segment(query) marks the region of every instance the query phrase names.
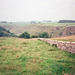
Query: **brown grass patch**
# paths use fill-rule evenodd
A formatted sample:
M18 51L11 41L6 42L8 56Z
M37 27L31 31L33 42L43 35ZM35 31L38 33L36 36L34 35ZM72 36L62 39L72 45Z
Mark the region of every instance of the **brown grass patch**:
M64 41L70 41L75 42L75 35L70 36L63 37L51 38L54 40L64 40L62 41L66 40Z

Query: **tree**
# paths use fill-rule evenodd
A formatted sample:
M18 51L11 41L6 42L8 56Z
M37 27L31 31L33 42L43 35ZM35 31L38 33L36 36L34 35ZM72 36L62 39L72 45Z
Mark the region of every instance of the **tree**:
M0 37L8 36L6 37L10 36L8 34L1 31L0 32Z
M4 34L1 30L0 33L0 37L4 36Z
M22 38L26 38L24 39L30 38L30 34L27 32L22 33L19 37Z
M8 30L0 26L0 37L10 37L11 36L16 37L16 35L12 33Z
M75 20L59 20L58 24L59 23L75 23Z
M47 32L42 32L44 33L39 33L39 37L42 38L48 38L49 36Z

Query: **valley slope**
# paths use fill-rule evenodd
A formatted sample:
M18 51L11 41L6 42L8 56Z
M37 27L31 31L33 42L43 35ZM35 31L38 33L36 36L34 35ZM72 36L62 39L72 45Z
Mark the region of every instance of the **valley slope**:
M21 34L26 31L32 35L38 35L40 33L44 32L48 32L49 36L52 37L66 36L69 35L75 35L75 24L74 26L75 23L71 24L64 23L66 24L62 23L64 24L60 23L56 23L56 26L54 23L50 23L50 26L49 24L45 24L41 23L40 24L36 24L22 25L0 25L3 27L9 30L11 30L9 31L19 36ZM51 25L51 24L52 24L53 25Z

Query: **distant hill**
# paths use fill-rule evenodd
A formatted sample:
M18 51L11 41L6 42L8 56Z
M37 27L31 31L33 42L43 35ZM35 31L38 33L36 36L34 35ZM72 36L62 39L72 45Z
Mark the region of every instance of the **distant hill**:
M71 35L75 35L75 26L70 26L66 25L62 26L46 26L42 24L32 24L24 26L20 26L16 25L18 26L8 25L3 25L3 27L9 30L11 30L9 31L19 36L21 34L26 31L29 33L31 34L29 35L38 35L40 33L44 32L48 32L49 36L52 37L57 37Z
M5 37L6 36L7 37L12 36L16 36L16 35L12 33L8 30L3 27L0 26L0 37Z
M0 23L7 23L7 21L0 21Z
M57 23L75 23L75 20L61 20Z

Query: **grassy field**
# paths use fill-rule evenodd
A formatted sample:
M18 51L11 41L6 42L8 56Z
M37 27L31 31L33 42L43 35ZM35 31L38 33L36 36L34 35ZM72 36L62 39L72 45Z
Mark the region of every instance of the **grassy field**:
M35 25L39 25L52 26L75 26L75 23L60 23L54 22L50 22L48 23L39 23L41 24L36 23ZM17 26L24 26L31 25L30 22L11 22L13 23L7 22L9 23L0 23L0 25L7 25L12 26L10 25Z
M72 54L68 52L60 50L46 43L36 39L25 39L15 38L11 38L7 37L9 38L0 38L0 75L75 75L75 54Z
M25 26L31 24L28 22L11 22L13 23L7 22L9 23L0 23L0 25L7 25L12 26L10 25L17 26Z
M43 25L50 26L75 26L75 23L56 23L52 22L50 23L43 23Z
M68 41L75 42L75 35L73 35L71 36L62 37L52 38L54 40L64 41Z

